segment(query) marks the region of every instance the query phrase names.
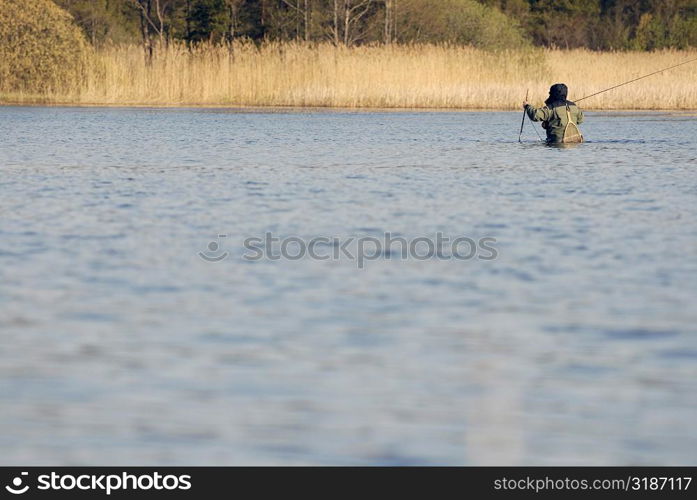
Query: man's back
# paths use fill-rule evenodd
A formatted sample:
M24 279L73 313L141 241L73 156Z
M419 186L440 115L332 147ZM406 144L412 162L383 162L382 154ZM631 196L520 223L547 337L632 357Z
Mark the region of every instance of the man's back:
M584 119L583 113L575 103L567 100L568 88L564 83L551 85L549 95L542 108L535 108L524 101L524 110L532 121L541 121L543 127L547 130L547 143L579 142L583 142L583 138L577 125L581 124Z
M536 109L529 105L525 108L527 113L531 120L536 121L541 121L543 126L546 130L548 143L560 143L565 142L565 130L566 132L566 142L580 142L583 140L570 140L572 135L567 128L570 119L572 124L577 125L581 124L585 118L581 109L574 103L570 101L555 102Z

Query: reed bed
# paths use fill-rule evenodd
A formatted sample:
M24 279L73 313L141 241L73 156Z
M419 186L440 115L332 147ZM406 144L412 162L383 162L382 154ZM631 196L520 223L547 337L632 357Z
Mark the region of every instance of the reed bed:
M267 106L369 108L504 109L518 109L526 90L530 89L531 102L541 104L551 83L562 82L569 84L571 100L648 73L697 57L697 51L668 50L648 53L636 52L596 52L585 50L522 49L517 51L489 52L467 47L440 45L337 47L327 44L267 43L262 46L241 42L231 47L207 45L188 47L183 44L172 44L158 49L150 63L139 46L110 46L96 51L80 84L60 92L29 93L20 91L0 93L2 102L101 105L202 106ZM584 108L603 110L697 109L697 66L695 62L584 101Z

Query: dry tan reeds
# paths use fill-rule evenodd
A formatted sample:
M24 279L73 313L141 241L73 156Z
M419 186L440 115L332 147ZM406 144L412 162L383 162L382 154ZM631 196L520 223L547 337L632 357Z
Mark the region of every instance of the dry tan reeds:
M619 52L602 53L585 50L529 50L490 52L467 47L438 45L335 47L329 44L267 43L259 47L239 41L233 47L205 45L194 47L173 43L156 51L154 59L148 65L140 46L112 46L99 50L86 71L84 80L66 91L33 91L5 92L0 98L5 102L40 102L70 104L194 106L274 106L478 109L514 109L520 106L526 88L530 88L532 102L542 102L551 83L562 82L569 84L571 100L697 56L697 51ZM591 109L697 109L697 62L584 101L584 107Z

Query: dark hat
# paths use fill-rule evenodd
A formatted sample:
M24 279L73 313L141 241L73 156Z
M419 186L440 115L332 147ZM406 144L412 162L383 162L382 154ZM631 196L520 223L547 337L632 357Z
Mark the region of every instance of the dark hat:
M550 88L549 96L545 103L548 107L555 107L559 105L564 105L568 101L566 101L568 93L568 88L564 83L553 84Z
M566 100L568 93L568 88L564 83L559 83L551 86L549 91L550 97L554 100Z

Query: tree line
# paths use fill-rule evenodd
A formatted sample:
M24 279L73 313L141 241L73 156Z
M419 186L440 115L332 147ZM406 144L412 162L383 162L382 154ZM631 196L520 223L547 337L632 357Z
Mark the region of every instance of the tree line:
M596 50L652 50L666 48L685 48L697 46L697 0L481 0L487 5L496 7L519 22L529 40L536 45L569 48L585 47Z
M697 46L697 0L54 0L57 4L70 12L93 44L139 42L151 53L156 44L173 41L227 43L238 39L319 42L324 41L346 46L373 43L412 43L445 42L489 48L505 48L529 45L568 48L585 47L598 50L647 50Z

